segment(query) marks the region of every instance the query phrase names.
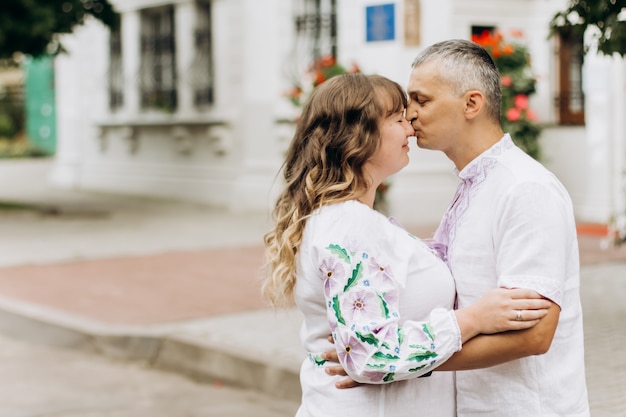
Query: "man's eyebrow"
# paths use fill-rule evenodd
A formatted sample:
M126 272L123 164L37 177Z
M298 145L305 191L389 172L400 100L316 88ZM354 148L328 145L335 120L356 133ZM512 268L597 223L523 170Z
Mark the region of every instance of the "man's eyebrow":
M419 96L427 96L427 94L423 93L421 90L417 89L415 90L408 90L407 93L409 96L413 98Z

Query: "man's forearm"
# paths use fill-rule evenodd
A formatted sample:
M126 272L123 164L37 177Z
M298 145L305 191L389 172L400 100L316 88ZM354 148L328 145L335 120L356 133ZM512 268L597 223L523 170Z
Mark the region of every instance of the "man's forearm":
M490 367L525 357L545 353L548 349L552 341L560 313L559 307L553 303L547 316L542 319L540 323L531 329L501 333L490 335L480 335L463 344L463 348L435 370L439 371L468 370Z

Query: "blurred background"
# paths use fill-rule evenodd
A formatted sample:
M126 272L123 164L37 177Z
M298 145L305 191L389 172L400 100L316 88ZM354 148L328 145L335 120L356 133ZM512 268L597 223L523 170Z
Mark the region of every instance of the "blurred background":
M624 345L626 232L626 6L622 0L388 0L11 0L0 3L0 328L8 366L0 367L0 379L20 382L4 384L0 400L0 416L197 416L292 415L297 403L297 369L301 354L297 338L299 315L269 315L258 291L263 235L271 225L269 212L281 183L278 174L303 104L315 86L336 75L347 72L379 73L407 86L413 58L427 45L450 38L470 39L486 47L501 72L503 94L502 125L523 149L557 175L572 196L580 238L590 391L594 415L626 415L626 404L620 394L626 386L626 364L612 357ZM432 234L458 183L448 159L440 153L417 149L413 141L409 166L378 189L376 207L424 238ZM164 373L152 374L158 370L191 376L201 384ZM176 400L161 393L174 389ZM276 369L277 355L285 362Z
M448 38L472 39L487 47L503 74L503 123L515 140L552 170L570 190L578 220L615 226L622 233L624 219L624 147L625 129L624 7L621 1L516 0L505 2L484 0L427 2L404 0L384 3L361 0L170 1L127 0L11 1L2 6L0 49L0 132L2 156L50 156L54 162L47 180L57 187L186 200L239 211L266 211L271 206L275 179L302 103L314 85L335 74L350 71L383 74L406 86L413 57L426 45ZM403 223L437 223L456 184L448 159L438 153L413 149L411 165L391 181L385 195L389 209Z

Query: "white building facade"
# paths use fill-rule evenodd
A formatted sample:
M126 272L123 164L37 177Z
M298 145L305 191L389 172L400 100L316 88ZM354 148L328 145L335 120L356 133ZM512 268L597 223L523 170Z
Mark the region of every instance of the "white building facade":
M357 63L364 73L379 73L407 85L412 59L424 46L449 38L468 38L479 28L520 31L532 57L533 72L537 75L537 92L530 100L544 127L541 138L544 164L562 180L572 196L579 221L606 223L624 212L624 159L626 136L626 66L623 59L586 54L583 64L573 59L562 69L562 44L548 33L550 17L567 6L566 0L442 0L436 1L402 0L377 2L353 0L113 0L121 19L120 32L112 32L92 20L62 41L69 52L56 58L57 129L57 153L52 182L65 187L190 200L240 211L269 210L280 180L277 175L293 129L295 110L284 96L315 56L333 54L341 64ZM450 172L453 167L443 154L413 148L409 167L393 178L389 196L391 213L405 224L437 223L454 191L457 180ZM562 101L564 75L574 91L578 83L585 98L568 100L575 117L571 120L556 103Z

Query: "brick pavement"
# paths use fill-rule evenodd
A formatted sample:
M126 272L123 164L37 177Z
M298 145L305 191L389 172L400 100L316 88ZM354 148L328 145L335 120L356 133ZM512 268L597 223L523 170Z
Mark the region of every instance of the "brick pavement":
M37 265L22 265L0 268L0 295L61 310L107 323L136 325L174 322L265 308L266 304L259 296L261 270L263 262L263 249L261 245L240 247L168 252L157 254L74 261ZM593 235L580 235L581 265L589 265L613 261L626 261L626 246L601 250L601 238ZM418 236L428 236L434 226L408 228Z
M152 255L89 260L39 265L22 265L0 269L0 295L54 308L107 323L136 325L164 323L257 309L267 307L259 296L259 275L263 254L261 246L165 253Z

